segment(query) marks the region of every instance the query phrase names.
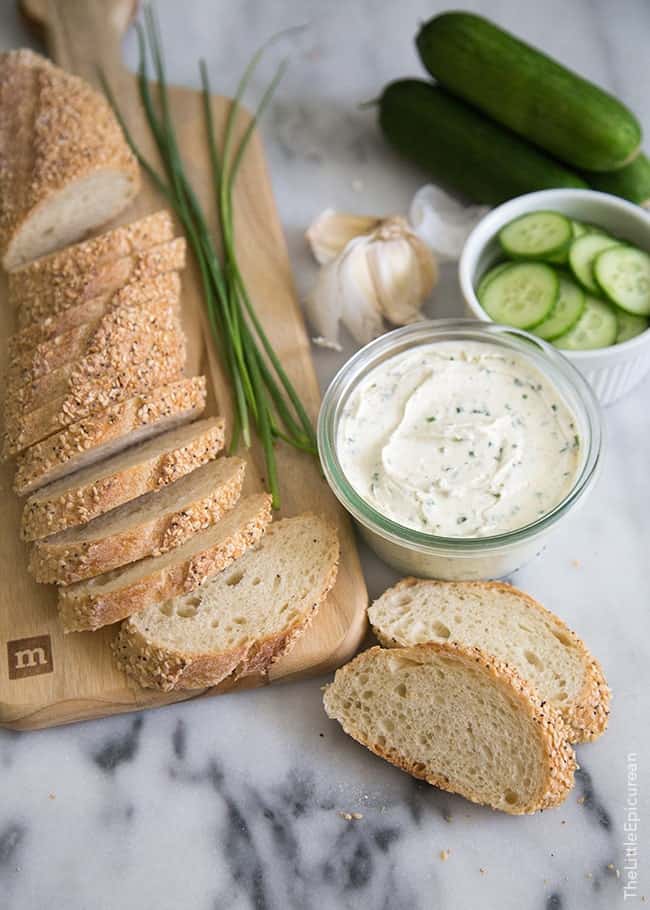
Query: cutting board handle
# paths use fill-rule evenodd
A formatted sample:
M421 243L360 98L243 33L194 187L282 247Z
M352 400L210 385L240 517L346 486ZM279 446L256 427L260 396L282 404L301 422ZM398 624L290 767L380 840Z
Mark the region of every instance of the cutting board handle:
M137 0L18 0L21 10L28 20L43 32L48 50L53 60L64 68L82 76L95 85L99 85L98 68L103 69L112 85L119 80L123 72L121 60L121 43L124 35L137 10Z

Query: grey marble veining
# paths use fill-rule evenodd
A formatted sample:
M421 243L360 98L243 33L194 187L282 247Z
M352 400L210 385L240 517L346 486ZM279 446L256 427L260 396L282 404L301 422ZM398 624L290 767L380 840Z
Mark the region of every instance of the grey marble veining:
M640 779L640 880L637 901L650 896L650 520L649 380L606 414L608 450L597 491L551 540L543 556L512 579L566 619L601 658L615 694L610 730L600 742L580 747L576 789L563 807L532 818L504 817L416 782L361 749L323 715L319 679L28 735L0 731L0 910L109 910L173 910L294 910L364 908L383 910L611 910L632 903L623 901L623 849L628 757L636 754ZM215 86L227 93L253 50L271 33L293 25L306 25L273 50L250 92L258 95L282 53L290 52L291 67L262 126L273 180L300 294L305 293L316 273L302 242L305 225L326 205L367 212L404 211L424 176L403 163L381 142L372 112L358 110L389 79L421 71L411 42L418 23L445 5L439 2L370 0L275 0L229 3L225 0L158 1L172 79L197 86L196 58L206 56ZM548 0L543 3L485 0L464 5L486 13L617 93L635 109L650 132L649 5L643 0L621 2ZM454 267L446 266L429 308L432 316L461 312ZM0 47L30 43L9 1L0 5ZM367 552L363 557L371 594L378 594L395 577ZM324 385L353 348L347 344L343 355L316 351L317 369ZM135 41L129 34L124 46L128 63L135 63Z

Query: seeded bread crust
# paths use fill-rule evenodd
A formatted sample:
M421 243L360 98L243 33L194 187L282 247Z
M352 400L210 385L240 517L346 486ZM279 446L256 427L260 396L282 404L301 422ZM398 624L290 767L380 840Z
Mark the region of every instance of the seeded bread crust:
M12 271L8 277L9 301L13 306L18 306L28 299L52 293L54 289L66 286L72 281L79 281L87 273L92 271L99 265L172 240L174 235L174 229L170 212L162 210L126 225L115 228L102 234L33 261Z
M14 356L7 372L7 386L10 394L15 389L14 396L26 385L35 384L38 379L64 364L118 343L124 337L141 331L142 327L155 326L160 319L168 320L179 310L180 292L180 283L176 281L176 286L171 293L152 295L155 286L145 282L146 293L138 295L135 303L130 300L118 306L113 306L99 317L71 327L65 331L40 343L28 350ZM27 392L20 392L26 402Z
M69 478L41 489L27 500L22 514L22 538L28 541L37 540L89 522L101 515L139 497L166 487L217 457L225 443L225 422L222 417L204 419L181 430L173 430L137 447L134 451L139 457L121 465L122 455L96 466L74 474L74 482Z
M134 352L134 363L113 365L112 360L119 359L119 349L99 353L75 366L65 384L66 392L47 401L41 406L27 412L16 424L7 427L4 452L6 456L15 455L71 425L96 413L101 413L108 407L154 390L158 386L181 379L186 359L185 338L179 323L173 329L149 334Z
M413 662L426 662L428 654L438 654L450 657L469 667L477 664L485 670L491 682L517 700L523 715L529 718L537 730L545 759L545 773L538 794L525 805L502 809L511 814L530 814L559 805L565 800L574 783L574 773L577 767L574 752L567 738L567 730L559 713L540 699L521 677L509 667L476 648L465 648L454 643L440 643L430 642L391 651ZM348 675L362 673L364 666L380 652L386 654L386 650L376 646L362 653L336 672L335 681L325 688L324 705L326 714L339 722L347 734L379 756L413 776L441 789L456 792L475 803L484 804L480 794L470 789L463 792L451 787L450 781L419 763L410 762L398 750L382 746L378 742L367 740L355 725L353 716L342 718L335 713L329 695L332 686L341 681Z
M36 322L61 315L69 308L101 295L111 294L129 284L161 273L183 270L186 258L186 243L184 237L176 239L124 257L99 264L66 285L54 288L50 292L23 301L17 309L18 329L22 330Z
M176 301L155 300L138 307L120 308L107 315L94 330L86 332L86 338L80 337L64 346L53 346L40 357L35 359L28 379L21 384L13 385L10 380L5 406L5 424L7 431L16 430L24 423L28 412L41 407L51 399L65 395L72 391L79 393L79 386L85 381L103 376L106 385L114 385L157 350L164 357L169 350L169 356L182 356L185 344ZM39 346L39 350L46 348L48 344Z
M178 498L170 505L158 507L158 491L149 494L91 523L80 534L75 530L58 534L35 543L30 553L29 570L38 582L68 585L109 571L152 555L159 555L180 546L192 536L216 523L224 514L235 506L240 497L245 471L245 462L240 458L218 459L194 472L185 479L169 488L169 493ZM191 482L200 475L201 493L190 497L173 489ZM205 489L204 472L211 488Z
M309 626L334 585L337 577L339 560L339 545L335 526L323 521L323 529L329 540L327 558L328 564L322 585L313 591L313 603L310 609L289 623L276 634L263 636L254 641L217 653L199 654L153 644L133 620L127 620L121 624L118 634L111 645L118 667L142 687L165 691L195 689L217 685L227 677L237 679L255 673L266 673L279 658L288 652ZM280 532L285 519L272 525L267 533ZM313 517L306 513L305 518Z
M24 495L77 469L89 453L99 458L110 443L119 446L119 451L136 441L138 432L145 429L151 436L168 428L171 422L188 422L203 411L205 406L206 388L206 377L200 376L171 383L146 394L137 395L69 426L26 450L18 457L14 489L20 495Z
M567 637L572 647L580 656L584 669L584 684L577 698L571 703L560 709L572 742L583 742L596 740L605 730L609 720L611 693L601 667L582 641L562 620L526 593L502 582L469 582L457 583L460 588L487 594L492 590L514 594L530 609L543 615ZM422 586L433 587L452 583L416 579L409 576L384 593L383 597L404 590L412 590ZM374 633L385 647L405 647L408 643L386 635L381 628L372 621L372 606L369 613Z
M260 494L240 503L217 527L222 528L228 522L228 530L217 543L207 541L204 548L192 551L193 539L174 551L175 559L168 561L168 554L158 557L150 557L123 570L63 588L59 589L58 610L65 632L94 630L119 621L148 606L194 590L209 577L222 571L261 539L271 519L271 496ZM125 572L134 572L122 585L116 584L111 591L97 589L104 581ZM240 512L245 514L246 518L240 518Z
M40 344L50 341L72 330L98 324L105 315L123 306L139 306L155 299L179 300L181 284L178 272L167 272L159 275L145 276L127 284L116 292L104 294L67 309L58 316L46 318L10 336L8 344L9 360L10 366L19 361Z
M139 189L140 178L138 165L106 100L79 77L68 74L43 57L28 50L19 50L0 55L0 246L4 268L10 269L23 264L17 245L23 229L37 210L53 201L58 193L80 180L102 172L121 175L129 189L116 203L112 211L104 211L102 221L108 221L127 205ZM101 221L85 224L84 231L98 227ZM56 244L56 237L52 237L52 249Z

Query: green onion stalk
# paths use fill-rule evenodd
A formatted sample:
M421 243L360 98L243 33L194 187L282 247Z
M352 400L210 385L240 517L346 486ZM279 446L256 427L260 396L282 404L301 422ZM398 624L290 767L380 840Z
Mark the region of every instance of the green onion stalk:
M180 220L198 264L210 329L232 385L234 421L231 449L236 449L240 439L247 448L251 443L251 426L257 431L264 453L268 485L275 509L280 503L275 444L279 439L299 450L316 455L316 440L312 422L265 332L249 294L238 262L235 243L233 190L245 152L258 120L269 102L284 72L286 61L281 64L237 142L235 138L242 97L267 45L263 45L252 58L241 77L227 116L219 154L211 105L211 89L205 60L199 62L206 133L223 250L220 257L203 210L187 177L180 153L170 112L162 39L156 17L150 5L144 7L144 25L137 23L139 49L138 88L145 115L163 164L163 173L159 173L143 155L135 143L108 83L101 73L103 87L121 125L127 140L141 166ZM149 55L158 85L159 104L154 103L149 82Z

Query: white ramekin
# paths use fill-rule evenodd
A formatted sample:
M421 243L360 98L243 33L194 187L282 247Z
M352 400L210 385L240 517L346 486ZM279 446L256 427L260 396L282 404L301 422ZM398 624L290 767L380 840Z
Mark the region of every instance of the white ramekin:
M650 215L638 206L609 194L583 189L556 189L536 192L518 197L495 208L482 219L469 236L464 246L459 263L459 278L467 310L472 317L485 321L491 321L481 306L475 292L476 284L484 272L500 255L497 234L504 225L518 216L540 209L555 210L579 220L590 222L650 252ZM631 390L650 369L650 330L624 343L601 349L575 352L569 351L562 352L585 377L603 405L610 405Z

